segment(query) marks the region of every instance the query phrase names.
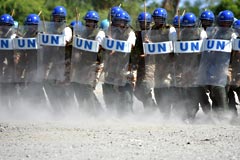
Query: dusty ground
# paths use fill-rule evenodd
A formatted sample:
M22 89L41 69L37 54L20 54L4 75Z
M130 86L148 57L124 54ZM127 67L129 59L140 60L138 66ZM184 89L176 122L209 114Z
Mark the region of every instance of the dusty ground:
M48 159L55 160L68 160L72 159L81 160L96 160L100 159L104 160L127 159L145 160L154 159L159 160L163 159L176 160L199 160L204 159L217 160L227 160L240 159L240 118L231 123L227 120L221 121L207 117L200 112L197 117L196 121L192 124L181 122L176 119L167 120L163 120L158 113L150 116L142 113L140 105L138 101L134 106L138 110L137 114L123 117L114 116L110 113L104 113L98 116L83 115L78 112L73 110L57 116L49 113L43 110L39 111L33 109L19 106L19 111L9 112L0 111L0 160L27 160L25 159L38 160Z

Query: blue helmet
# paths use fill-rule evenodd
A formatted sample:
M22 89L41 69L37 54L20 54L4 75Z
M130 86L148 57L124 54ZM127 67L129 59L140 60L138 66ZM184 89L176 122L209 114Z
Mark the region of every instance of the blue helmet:
M70 25L73 29L76 25L80 27L82 26L82 22L81 21L77 21L75 20L71 22Z
M185 27L188 26L195 26L196 22L196 17L193 13L189 12L185 14L184 14L183 18L182 16L181 26Z
M150 13L146 12L141 12L138 16L138 21L141 22L145 22L146 20L147 23L151 23L152 21L152 15Z
M109 26L110 24L108 20L109 19L105 19L101 21L100 28L104 30L106 30Z
M206 10L208 11L203 11L201 14L199 19L201 20L205 20L214 21L215 17L212 11Z
M179 24L179 16L176 15L173 19L172 23L174 27L175 26L178 26ZM181 15L180 18L180 24L181 22L183 17Z
M131 20L131 18L127 11L122 11L124 12L126 16L127 22L130 22Z
M13 26L14 24L14 19L12 18L13 17L8 14L3 14L2 16L1 14L0 20L0 24L5 24Z
M155 9L152 15L152 17L161 17L167 19L167 11L163 8L159 8Z
M116 13L123 10L122 8L118 6L115 6L111 8L111 16L115 16Z
M95 11L88 11L84 17L84 20L90 20L97 21L98 22L100 18L97 12Z
M62 6L57 6L53 9L52 14L52 16L57 16L66 17L67 16L67 12L65 8Z
M40 20L39 16L35 14L29 14L26 18L24 24L27 25L35 25L39 24Z
M234 15L232 11L228 10L223 10L225 11L222 11L218 14L217 19L218 22L233 22L234 20Z
M120 11L118 11L113 18L113 21L120 20L127 21L125 22L130 22L130 17L127 12L126 12L122 10Z
M233 24L233 28L236 29L240 29L240 20L236 20Z

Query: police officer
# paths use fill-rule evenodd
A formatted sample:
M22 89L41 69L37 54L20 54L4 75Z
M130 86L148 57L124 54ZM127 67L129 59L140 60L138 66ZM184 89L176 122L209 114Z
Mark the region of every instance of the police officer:
M199 18L201 22L201 26L204 28L205 32L208 26L209 27L213 26L213 25L215 18L215 17L212 11L208 10L204 11L203 11L200 16Z
M220 118L222 118L222 113L224 113L229 110L229 108L227 98L227 87L226 89L227 81L227 75L226 70L228 69L229 65L230 57L230 53L226 52L221 52L218 54L214 53L216 52L211 52L207 51L202 54L201 62L200 67L200 72L199 76L204 75L203 78L208 82L205 84L209 85L210 97L212 101L212 107L213 113L217 113L215 114ZM237 35L236 35L231 27L233 23L234 19L234 17L233 13L229 10L225 10L220 12L219 13L216 20L216 22L217 26L209 32L207 32L208 36L208 38L213 39L228 40L233 41L233 39L236 39Z
M71 82L73 88L80 108L84 109L88 112L95 114L102 109L97 97L94 92L97 77L98 65L100 63L98 51L97 53L89 51L74 48L73 50L72 57L72 71ZM85 39L97 41L101 44L101 42L105 36L104 32L98 30L98 23L100 18L97 12L91 10L86 13L84 17L85 22L85 26L79 31L79 28L73 28L77 31L75 31L75 35Z
M45 71L44 80L45 78L44 88L46 92L51 105L54 110L58 111L62 111L65 106L68 105L68 100L66 97L66 87L64 82L66 79L66 65L65 61L66 55L66 50L65 46L44 46L44 59L43 57L44 62L43 62L46 67ZM66 9L62 6L57 6L52 10L51 17L51 22L47 23L46 21L43 25L43 26L48 24L46 32L50 32L50 34L54 34L62 36L64 36L66 47L70 42L71 44L72 36L72 31L70 27L66 27L66 19L67 13Z
M176 55L176 70L178 70L177 74L179 79L179 90L181 90L180 95L178 95L182 98L180 100L181 105L176 107L181 107L183 111L179 111L179 113L182 112L181 118L185 120L192 120L194 119L199 108L199 103L201 103L202 108L208 108L209 111L210 109L210 103L206 104L202 102L202 98L208 102L208 97L205 92L204 88L196 86L196 79L197 75L196 74L198 70L201 56L201 51L197 52L199 53L192 53L180 54ZM185 14L184 14L182 18L181 24L182 28L180 32L178 40L183 41L194 41L203 40L207 38L207 34L206 33L203 29L195 27L197 26L196 21L196 17L193 13L189 12ZM177 109L178 111L178 108L174 108Z
M12 47L12 50L0 50L0 67L1 73L0 73L1 93L1 106L12 107L12 103L14 99L13 97L16 92L14 80L14 52ZM12 39L16 37L15 31L14 28L14 19L8 14L4 14L0 16L0 37L3 38Z
M173 104L176 99L173 97L177 97L175 95L176 89L172 86L174 86L174 77L173 79L174 73L174 65L173 54L171 53L169 54L164 54L156 55L155 62L156 63L154 76L155 80L154 93L157 104L163 114L165 118L168 118L171 112L171 109ZM152 36L153 38L156 33L157 36L155 40L154 39L151 41L155 42L174 41L176 41L177 37L175 28L166 23L167 17L167 11L163 8L156 8L153 12L152 16L153 18L154 24L151 31ZM158 81L157 83L155 82Z
M206 32L208 32L207 28L209 27L213 27L215 19L215 16L213 12L209 10L207 10L202 12L199 18L201 23L201 25ZM199 90L202 90L199 94L201 93L201 96L198 98L200 98L200 102L202 109L204 113L208 114L211 109L211 107L210 103L208 99L207 92L209 92L208 87L209 86L204 86L206 87L200 87Z
M131 82L127 83L125 82L125 78L127 78L127 67L129 63L130 58L129 53L121 53L113 51L107 50L103 52L104 60L103 58L104 66L104 71L105 75L104 84L102 85L103 93L103 97L107 108L111 110L115 110L120 114L128 112L132 110L133 101L132 97L133 95L133 91L132 87ZM129 26L130 18L128 14L120 9L115 15L109 28L107 35L108 38L112 38L117 40L121 40L129 42L131 46L134 46L136 38L135 34Z
M38 50L36 49L32 49L30 50L19 50L20 54L20 65L23 64L24 66L19 78L23 78L24 80L25 86L21 95L23 96L24 100L27 100L28 102L40 104L44 102L44 98L42 88L41 80L39 79L38 78L39 74L38 70L39 64ZM21 36L23 38L37 38L38 30L38 26L40 22L40 19L38 15L34 14L29 14L25 19L24 24L23 33L19 33L20 31L17 32L20 34L17 36Z
M153 64L145 64L145 58L143 48L143 42L142 31L149 30L150 30L152 21L152 16L150 13L146 12L141 12L138 16L138 23L140 30L135 32L137 38L136 40L136 44L132 51L131 56L131 61L134 68L136 68L137 72L137 76L133 78L137 78L136 81L135 89L134 94L138 99L138 100L142 102L145 109L152 109L157 106L156 105L153 99L152 90L153 86L151 86L150 81L152 81L154 75L152 65L155 65Z

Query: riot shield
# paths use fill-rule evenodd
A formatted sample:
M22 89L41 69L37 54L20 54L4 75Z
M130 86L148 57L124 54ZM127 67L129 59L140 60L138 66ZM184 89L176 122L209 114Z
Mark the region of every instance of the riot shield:
M71 82L76 82L82 84L89 84L93 85L94 81L96 80L97 60L98 53L99 49L99 42L95 40L97 35L99 31L98 29L92 29L87 27L83 27L79 28L75 27L74 29L73 46L72 53L72 57L71 62L72 60L71 75Z
M38 59L38 52L39 47L37 41L38 26L36 25L26 25L24 26L19 26L17 32L17 34L18 38L14 38L13 43L15 48L14 52L15 52L15 68L14 77L15 75L14 81L17 82L37 82L41 79L38 79L39 70L38 70L40 63Z
M103 41L102 46L105 50L103 53L104 72L104 76L103 79L104 83L116 85L120 86L124 86L128 81L128 67L130 56L131 49L131 45L127 40L131 29L121 28L111 26L106 33L106 36Z
M64 28L66 27L65 23L61 22L46 22L42 21L39 25L39 29L40 33L38 34L38 38L39 44L41 47L40 53L38 59L42 62L40 75L38 76L44 80L52 80L63 81L65 77L64 75L65 73L65 45L66 45L64 33Z
M180 32L178 35L178 41L174 42L175 63L175 83L176 87L193 87L197 86L197 73L199 66L203 44L203 40L200 40L200 35L202 30L199 28L182 28L181 30L180 28Z
M153 73L153 78L148 78L149 80L154 82L147 82L154 85L155 88L168 87L175 85L174 84L174 66L172 41L169 40L169 29L163 28L165 29L157 30L142 31L143 45L145 56L145 61L146 75L151 75L152 71Z
M233 49L231 57L231 63L230 61L231 67L231 75L229 83L230 85L239 86L240 86L240 40L239 38L233 41Z
M14 55L13 40L12 40L15 36L15 31L13 27L9 26L0 26L0 44L1 42L0 49L0 81L1 83L8 82L14 82Z
M230 60L230 57L232 49L232 45L231 38L233 31L231 28L227 28L215 27L216 28L209 27L211 28L207 28L208 39L205 41L204 46L204 50L201 57L198 75L197 83L200 85L205 85L222 86L226 86L227 82L229 64Z

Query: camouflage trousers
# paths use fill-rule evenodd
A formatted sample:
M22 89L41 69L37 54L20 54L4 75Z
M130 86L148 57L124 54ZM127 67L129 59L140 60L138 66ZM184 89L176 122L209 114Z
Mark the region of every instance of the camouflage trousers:
M128 112L132 112L133 104L133 90L131 84L128 84L128 83L124 86L120 86L109 84L104 83L102 86L103 92L103 96L107 109L111 110L115 110L120 114Z
M0 83L0 105L1 107L5 107L9 109L13 107L17 96L16 84L14 83Z
M88 112L97 113L97 112L102 110L102 108L101 104L98 99L94 92L92 85L88 84L82 84L73 82L72 84L71 82L71 87L73 90L75 94L78 104L79 108L82 109L83 109Z
M213 111L218 113L219 112L226 111L230 110L229 109L227 98L227 91L226 87L216 86L209 86L210 96L210 97L212 101L212 109Z
M199 103L206 108L209 108L210 110L210 105L208 101L208 97L203 87L173 87L169 94L173 100L169 100L169 103L172 104L172 110L176 113L174 114L184 120L187 119L194 119L199 109Z
M238 97L238 101L240 101L240 87L234 86L229 86L228 93L228 100L229 110L232 112L234 116L238 116L237 105L238 105L237 103L237 99ZM234 91L237 95L237 97L235 96Z
M142 102L145 109L148 108L155 108L156 106L156 105L153 98L152 92L152 88L150 84L146 82L139 82L137 81L134 92L134 94L138 100Z

